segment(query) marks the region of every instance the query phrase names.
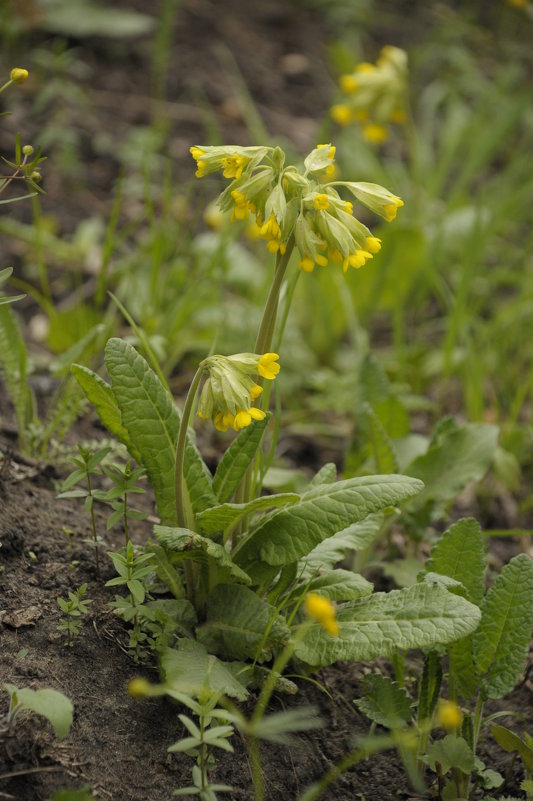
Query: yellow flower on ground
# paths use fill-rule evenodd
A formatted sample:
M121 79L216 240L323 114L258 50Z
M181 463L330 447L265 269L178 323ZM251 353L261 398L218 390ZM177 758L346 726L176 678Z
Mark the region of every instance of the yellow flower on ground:
M461 725L463 719L463 715L457 703L447 700L441 700L438 705L436 718L438 725L449 731L457 730Z
M136 677L129 682L127 690L130 696L136 698L141 698L150 695L151 685L147 680L141 677Z
M335 636L339 635L339 625L336 618L336 609L333 603L328 599L320 594L311 592L307 594L304 603L305 610L310 617L321 625L330 635Z
M10 75L10 79L15 83L22 83L28 78L29 74L28 70L21 68L12 68Z

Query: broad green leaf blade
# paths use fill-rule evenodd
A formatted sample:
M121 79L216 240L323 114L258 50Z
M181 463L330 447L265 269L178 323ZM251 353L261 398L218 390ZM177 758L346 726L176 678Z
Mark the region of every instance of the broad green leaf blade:
M367 674L363 680L363 697L355 701L356 707L374 722L390 729L402 728L411 720L413 703L406 690L396 682L380 674Z
M431 549L426 569L460 582L465 589L467 599L478 606L482 604L485 588L485 541L480 526L475 519L462 519L448 529ZM473 660L472 645L472 635L449 645L450 672L453 676L460 692L465 697L471 697L475 694L478 680Z
M442 739L432 744L429 748L424 760L434 772L438 763L443 774L447 773L452 767L457 769L468 776L474 769L474 755L468 743L462 738L449 734Z
M297 493L285 493L279 494L262 496L244 504L227 503L207 509L196 516L197 522L206 534L222 531L236 524L243 518L256 512L290 505L299 501L300 497Z
M291 736L292 732L307 731L324 727L324 722L319 716L319 708L312 706L302 706L263 716L254 727L254 733L259 739L289 745L296 743Z
M214 693L221 693L241 701L245 700L248 694L246 687L250 671L249 666L243 663L225 663L207 652L204 646L194 640L180 639L178 649L168 648L163 650L160 660L162 676L171 689L189 695L196 696L207 687Z
M61 692L51 689L32 690L28 688L17 689L11 685L5 685L9 692L15 690L18 702L22 708L29 710L48 719L54 729L56 735L60 740L66 737L71 727L73 716L73 706L70 700Z
M337 469L335 463L325 463L313 478L310 483L310 487L320 486L326 484L330 484L335 482L337 477Z
M286 642L289 636L289 630L284 620L277 615L275 608L258 597L253 591L242 585L227 585L219 584L209 595L207 605L207 621L198 631L198 639L211 651L224 654L235 659L255 658L258 650L267 650L275 643Z
M518 752L528 773L533 773L533 749L529 746L515 734L505 727L498 725L491 725L491 732L497 743L507 752Z
M379 656L390 657L397 649L427 648L448 643L467 635L475 629L480 619L480 610L461 597L454 595L438 585L419 584L412 587L387 593L377 593L359 601L346 603L338 608L339 635L335 637L329 636L319 624L312 625L303 640L297 644L295 653L298 658L315 667L324 666L340 660L369 661Z
M432 571L449 577L462 583L467 592L466 599L479 606L483 599L485 588L485 541L479 523L470 517L459 521L448 529L431 549L430 556L426 564L426 572Z
M347 528L335 534L322 542L301 560L300 566L304 566L302 577L308 579L319 570L333 567L345 557L346 551L351 550L361 550L366 548L373 542L380 532L384 517L382 513L369 515L362 522L353 524Z
M92 2L72 2L68 4L61 3L43 7L40 23L42 29L67 37L81 38L94 36L101 37L110 37L116 39L146 35L152 31L155 23L154 18L150 15L142 14L135 11L104 6L100 7Z
M398 472L398 465L392 443L385 429L377 416L371 406L368 403L363 406L362 415L368 431L368 436L375 467L378 473L387 474L392 474Z
M141 455L129 435L127 430L122 424L120 410L111 386L101 377L85 366L74 363L71 368L74 376L88 399L93 405L101 421L106 427L121 443L125 445L129 452L137 462L141 464Z
M497 426L481 423L471 423L459 428L453 426L448 430L443 430L429 448L427 453L415 459L404 471L408 475L421 479L425 485L424 489L412 504L415 508L419 508L430 500L439 501L447 501L453 499L470 481L482 479L490 465L496 450L499 430Z
M142 462L153 485L159 514L163 523L171 524L176 522L174 477L175 449L180 421L179 415L172 398L144 359L129 343L113 337L106 345L106 364L112 383L112 389L121 413L122 423L141 454ZM193 511L197 512L216 504L216 498L212 490L210 474L193 444L188 440L185 456L185 472L187 488Z
M245 541L235 558L243 567L258 560L273 565L284 565L297 560L309 553L322 541L352 524L364 520L368 515L394 505L420 491L422 487L421 482L405 476L393 475L355 478L317 487L302 495L299 503L275 513L255 529Z
M473 657L478 673L485 678L485 691L489 698L500 698L513 690L524 666L533 627L533 560L525 554L520 554L512 559L502 570L487 593L481 607L482 615L480 624L473 637Z
M223 546L188 529L156 525L153 530L159 544L169 550L183 553L185 557L204 558L213 559L221 570L227 572L228 576L232 576L235 581L245 584L251 584L251 578L238 566L232 560L229 554Z
M357 600L372 593L373 585L359 574L339 568L323 573L309 583L308 591L316 592L332 600L340 601Z
M149 553L153 554L156 572L157 576L165 585L176 599L182 599L185 595L185 591L180 577L176 570L169 560L165 549L159 544L150 542L147 547Z
M225 452L213 478L213 491L217 495L220 505L230 500L255 456L261 442L263 434L271 416L269 412L263 421L253 421L252 424L243 429Z

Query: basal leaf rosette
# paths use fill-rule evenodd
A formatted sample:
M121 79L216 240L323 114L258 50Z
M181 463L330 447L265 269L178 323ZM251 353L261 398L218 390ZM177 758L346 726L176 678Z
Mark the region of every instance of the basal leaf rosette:
M298 269L311 273L316 266L341 265L345 273L351 268L359 269L380 250L381 242L354 214L353 201L342 199L336 187L346 187L358 202L389 222L395 218L397 210L404 201L379 184L335 181L337 170L335 163L336 148L330 143L317 145L307 156L302 168L285 164L285 154L280 148L223 146L218 147L194 146L189 149L197 164L196 176L201 177L220 170L231 182L217 199L220 210L230 214L232 220L248 221L253 226L255 236L266 240L268 251L281 257L295 244L299 254Z
M254 420L264 420L266 413L253 405L264 389L252 379L257 376L272 381L281 369L278 363L279 356L275 353L268 353L261 355L250 353L241 353L230 356L213 355L204 360L200 366L207 374L200 397L198 412L199 417L203 419L211 419L218 430L225 431L230 427L237 431L248 426Z
M341 102L331 106L331 116L338 124L344 126L356 123L360 126L364 138L371 143L379 145L388 139L391 124L404 124L406 117L406 105L408 72L406 52L399 48L391 46L385 46L375 64L364 62L358 64L352 72L341 76L340 81L340 89L344 96Z

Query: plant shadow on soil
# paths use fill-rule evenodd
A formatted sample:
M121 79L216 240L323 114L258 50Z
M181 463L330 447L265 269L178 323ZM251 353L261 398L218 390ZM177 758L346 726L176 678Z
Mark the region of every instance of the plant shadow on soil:
M127 630L106 605L113 598L113 589L102 586L114 574L111 562L105 557L101 579L96 581L93 548L81 539L89 536L88 523L82 508L73 500L58 500L49 474L19 462L14 452L9 470L4 470L0 491L0 533L2 564L0 575L0 680L21 687L52 687L65 693L75 704L74 724L66 740L58 742L45 719L23 713L11 731L0 723L0 798L21 801L47 801L56 789L89 785L97 798L119 801L158 801L171 798L173 790L189 785L192 760L184 755L169 755L166 748L183 735L176 706L163 698L134 701L125 691L129 680L140 673L157 682L157 675L151 668L137 665L127 651ZM301 680L297 696L275 695L270 711L278 711L299 703L318 705L325 728L300 735L298 743L292 747L262 746L267 801L298 798L308 784L321 776L352 749L355 736L368 733L369 724L352 703L360 694L360 679L371 665L341 664L321 671L316 677L326 688L330 696L313 684ZM344 774L320 797L327 801L346 801L364 796L369 801L384 801L411 797L398 757L392 752L373 757ZM93 602L81 633L72 648L66 648L57 628L60 616L56 598L78 587L87 581ZM235 753L221 757L210 777L235 788L227 797L245 801L254 799L246 750L238 735L233 738ZM510 698L486 710L507 709L531 719L533 711L532 684L526 679ZM479 753L489 766L505 774L511 757L484 741ZM506 787L506 793L518 793L523 774L517 766ZM76 533L70 553L61 526L70 526ZM4 692L0 714L7 712L8 698ZM102 531L105 527L103 515L97 520ZM119 534L112 547L120 546Z

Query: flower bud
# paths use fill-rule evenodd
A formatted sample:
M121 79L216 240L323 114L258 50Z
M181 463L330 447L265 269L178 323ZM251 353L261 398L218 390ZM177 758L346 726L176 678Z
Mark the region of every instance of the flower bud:
M21 68L14 68L11 70L10 77L11 81L18 84L22 83L28 78L29 74L28 70Z

